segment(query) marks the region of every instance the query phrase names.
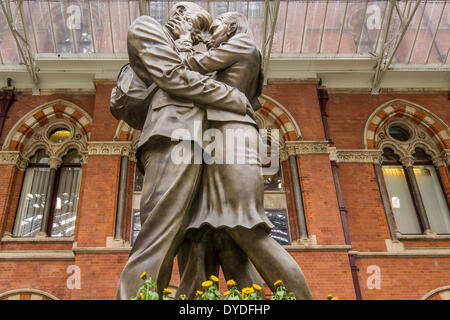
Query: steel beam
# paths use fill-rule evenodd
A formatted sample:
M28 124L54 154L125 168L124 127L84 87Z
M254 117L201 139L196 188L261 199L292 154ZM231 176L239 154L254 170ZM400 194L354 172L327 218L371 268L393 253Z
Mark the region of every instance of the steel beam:
M35 68L35 64L32 52L29 44L28 35L26 28L26 21L24 15L22 6L23 0L17 1L16 5L16 9L14 15L11 10L11 0L9 0L0 3L1 8L7 21L9 27L14 39L20 56L27 69L28 72L37 90L39 81ZM24 31L24 35L21 35L15 27L18 16L20 16L21 21ZM22 45L24 46L26 50L23 49Z
M378 94L380 90L380 85L383 78L386 72L390 66L400 44L418 8L421 3L421 0L417 0L413 10L408 17L404 17L400 10L398 6L397 0L390 0L390 4L388 20L386 27L385 26L383 41L381 47L381 51L378 57L376 71L373 79L372 88L372 94ZM392 40L390 41L387 40L389 34L395 33L395 31L391 30L391 23L393 16L394 8L396 8L398 14L402 22L400 29L396 33ZM387 56L385 57L387 47L391 44L391 41L393 41L393 49L389 52Z
M280 3L280 0L276 0L272 1L268 0L265 0L264 27L264 35L262 47L263 61L263 68L265 83L267 79L266 75L267 75L270 58L273 41L274 34L277 22L278 15ZM274 9L272 10L271 6L271 2L274 2Z

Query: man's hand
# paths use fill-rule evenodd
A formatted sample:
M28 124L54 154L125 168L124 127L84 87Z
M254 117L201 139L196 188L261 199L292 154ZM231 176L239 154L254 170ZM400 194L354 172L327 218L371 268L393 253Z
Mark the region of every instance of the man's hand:
M177 15L168 20L167 24L166 22L166 27L171 31L174 36L174 37L177 41L178 39L186 41L193 41L192 36L193 30L194 30L192 21L189 17L181 16Z

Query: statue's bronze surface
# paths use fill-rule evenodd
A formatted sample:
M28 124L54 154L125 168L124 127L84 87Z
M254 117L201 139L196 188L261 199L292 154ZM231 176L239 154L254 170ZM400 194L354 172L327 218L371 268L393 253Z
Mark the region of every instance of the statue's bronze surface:
M298 299L312 299L308 286L302 272L295 261L269 234L273 226L264 213L263 201L264 189L260 158L255 144L245 147L223 141L223 146L215 150L214 157L225 157L231 152L237 157L245 159L244 163L225 164L196 161L192 152L183 163L175 163L172 157L181 142L170 139L176 130L190 133L181 139L195 150L202 147L204 130L211 129L225 136L228 131L245 130L256 139L260 139L253 111L260 107L257 99L262 90L261 53L255 45L245 17L237 13L225 13L213 21L207 11L193 3L180 2L171 9L165 27L149 16L141 16L131 24L128 34L128 48L130 68L121 71L130 73L120 76L118 86L111 96L111 110L115 116L142 130L137 152L138 166L145 173L141 201L141 230L131 251L129 259L122 273L117 294L117 299L128 299L136 294L140 283L139 275L145 271L156 281L160 292L169 284L174 256L178 253L181 282L177 293L193 298L202 281L212 274L217 275L220 265L226 278L234 280L242 287L255 283L262 285L258 272L272 289L275 281L281 279L288 290L293 291ZM193 51L193 45L201 41L207 44L208 51L202 53ZM140 89L141 95L132 90L135 84ZM144 121L138 118L144 106Z

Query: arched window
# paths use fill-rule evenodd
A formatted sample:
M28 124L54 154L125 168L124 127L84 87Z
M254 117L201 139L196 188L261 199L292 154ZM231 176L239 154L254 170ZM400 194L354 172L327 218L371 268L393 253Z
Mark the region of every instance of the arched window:
M56 192L52 200L53 201L49 216L50 220L48 234L53 237L68 237L73 236L74 232L80 185L81 177L81 159L77 151L78 150L70 150L62 159L62 163L58 169L56 175L54 189Z
M24 237L33 237L37 235L41 229L42 219L44 212L45 205L49 202L49 196L47 193L50 174L50 167L48 163L49 158L42 149L37 151L35 155L30 160L25 173L16 220L13 236Z
M433 162L433 157L424 148L431 150L430 144L426 143L424 132L406 122L389 124L381 133L381 144L383 149L382 160L382 171L398 231L403 234L419 234L432 232L438 234L450 234L450 217L449 208L443 191L438 173Z
M39 234L55 237L70 237L74 235L75 224L81 177L81 159L76 149L70 150L62 159L62 163L56 168L51 168L49 162L49 158L43 149L40 149L32 156L26 169L16 219L13 235L17 237L33 237Z

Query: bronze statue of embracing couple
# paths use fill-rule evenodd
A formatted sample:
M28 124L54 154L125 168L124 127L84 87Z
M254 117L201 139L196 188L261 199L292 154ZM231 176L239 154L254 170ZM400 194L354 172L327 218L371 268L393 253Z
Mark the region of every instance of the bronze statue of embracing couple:
M127 42L130 63L122 69L111 97L111 111L118 119L122 119L135 128L142 130L136 154L138 167L145 174L140 207L141 230L135 241L121 276L116 299L128 299L136 294L140 284L139 275L145 272L156 282L160 294L169 285L174 259L177 255L181 281L176 295L185 294L192 300L203 282L211 275L218 275L220 267L226 279L234 279L240 289L255 284L263 286L262 278L273 291L273 282L281 279L288 291L292 291L298 299L311 299L311 294L303 273L294 258L269 235L273 226L266 216L263 205L264 187L261 162L257 143L238 144L226 139L217 139L237 130L260 139L254 112L260 107L258 99L262 89L262 56L254 41L246 17L236 12L224 13L213 20L206 10L194 3L181 2L174 5L169 12L167 23L163 26L149 16L140 16L129 27ZM217 140L213 151L204 149L205 131L214 132ZM205 43L208 51L196 52L192 47L201 42ZM200 149L201 161L195 159ZM173 161L181 155L183 161Z

